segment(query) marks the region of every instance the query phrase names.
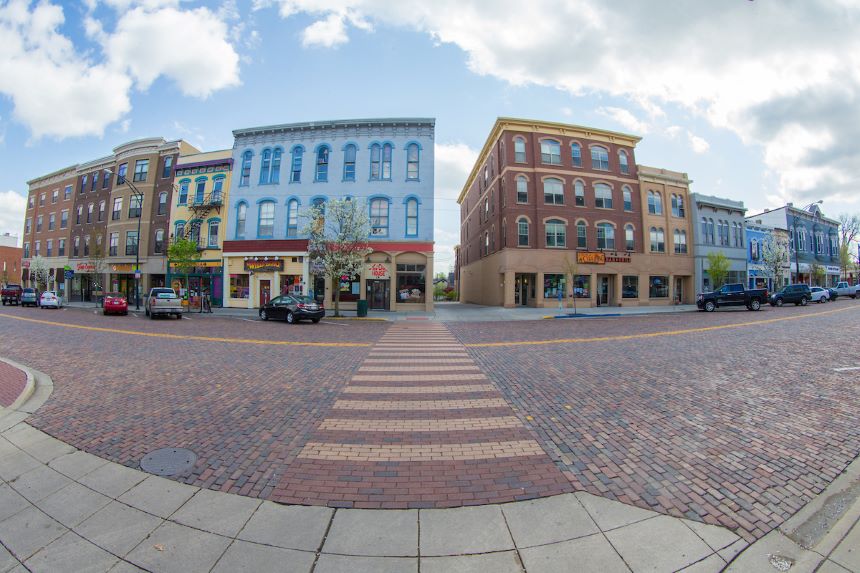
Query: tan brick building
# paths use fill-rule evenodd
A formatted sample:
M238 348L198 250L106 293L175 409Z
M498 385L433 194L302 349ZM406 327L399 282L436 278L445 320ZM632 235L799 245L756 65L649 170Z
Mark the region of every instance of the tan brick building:
M644 167L645 175L640 175L633 151L640 137L574 125L508 118L498 118L458 199L461 209L461 243L457 250L457 278L461 301L488 305L552 307L570 304L573 296L578 306L664 305L676 302L675 276L688 277L693 272L688 253L674 253L674 243L666 240L666 232L674 236L675 227L689 235L688 219L671 220L671 193L681 194L680 175ZM643 177L651 193L661 193L661 211L648 214L648 191L642 191ZM691 300L687 294L683 277L678 290L684 303ZM662 242L657 230L663 228ZM652 226L655 239L652 252Z

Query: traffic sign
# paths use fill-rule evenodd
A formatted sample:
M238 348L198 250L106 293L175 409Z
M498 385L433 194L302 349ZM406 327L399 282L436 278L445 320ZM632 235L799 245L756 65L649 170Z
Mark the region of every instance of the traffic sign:
M74 277L74 271L70 269L66 269L68 270L65 270L64 275L65 279L70 280Z
M141 278L141 271L138 269L136 269L134 275L136 280Z

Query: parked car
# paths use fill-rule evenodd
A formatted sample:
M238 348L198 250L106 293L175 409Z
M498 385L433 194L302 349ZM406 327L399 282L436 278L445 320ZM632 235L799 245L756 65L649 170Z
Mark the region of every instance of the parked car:
M17 305L21 304L21 298L23 290L21 286L17 284L9 284L2 288L2 305L12 304Z
M181 319L183 314L182 302L173 289L169 288L160 287L151 289L145 304L145 314L153 319L158 315L175 316Z
M275 319L282 319L291 324L303 320L309 319L314 323L318 323L325 315L325 311L324 307L311 297L298 295L283 295L274 298L264 305L259 310L259 315L262 320Z
M743 284L739 283L723 285L718 291L697 294L697 307L701 310L712 312L718 307L731 306L746 306L747 309L756 311L760 310L761 304L767 301L768 294L766 289L745 289Z
M38 289L32 288L25 288L22 290L21 301L21 306L38 306L40 301L40 293Z
M858 294L860 294L860 284L851 286L847 281L837 282L836 289L838 296L849 296L853 299L857 298Z
M103 306L103 315L114 314L128 315L128 302L126 298L122 293L114 292L109 292L104 295Z
M826 288L826 289L829 295L829 299L830 301L834 301L839 297L838 292L835 288L831 287Z
M62 297L58 295L55 291L46 291L41 294L39 301L39 305L42 309L47 308L53 308L58 309L62 307Z
M809 286L805 284L786 285L779 291L770 296L770 305L780 307L786 304L792 303L796 305L807 305L811 298L811 291Z
M811 302L824 303L828 302L829 298L829 292L825 289L821 287L810 287L811 299L810 297Z

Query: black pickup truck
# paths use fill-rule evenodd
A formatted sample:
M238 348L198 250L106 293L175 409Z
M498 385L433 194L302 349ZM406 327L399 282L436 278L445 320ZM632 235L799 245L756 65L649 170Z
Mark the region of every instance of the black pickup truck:
M746 306L747 309L756 311L760 310L762 304L768 301L768 293L766 289L745 289L742 283L723 285L719 290L712 292L701 293L697 295L697 307L701 310L709 312L713 312L716 308L726 306Z

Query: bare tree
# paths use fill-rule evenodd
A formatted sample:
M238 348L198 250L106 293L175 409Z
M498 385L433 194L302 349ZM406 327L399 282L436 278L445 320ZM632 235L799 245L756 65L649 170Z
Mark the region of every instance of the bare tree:
M564 261L565 274L569 277L570 290L570 294L572 301L575 316L577 314L575 281L578 270L578 262L575 257L572 261L566 254Z
M843 213L839 217L839 237L840 241L839 248L839 260L841 275L843 279L847 279L848 274L854 262L852 244L860 238L860 216Z

